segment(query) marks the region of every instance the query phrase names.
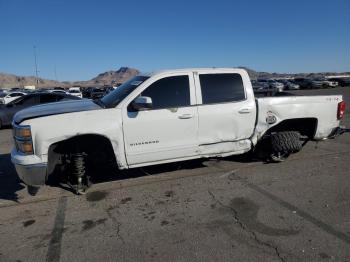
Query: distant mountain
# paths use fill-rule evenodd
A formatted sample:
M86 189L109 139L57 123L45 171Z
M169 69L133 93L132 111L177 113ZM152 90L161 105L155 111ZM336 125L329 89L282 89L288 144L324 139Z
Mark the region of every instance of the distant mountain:
M36 84L36 77L32 76L18 76L10 74L0 73L0 88L4 88L21 87L28 85L35 85L41 88L65 87L78 86L84 87L93 86L93 87L100 86L108 85L108 86L121 84L132 77L140 73L137 69L130 68L126 67L122 67L115 71L109 71L102 73L88 81L81 81L71 82L67 81L63 82L38 78L39 85Z
M86 87L87 86L92 86L117 85L122 83L134 76L138 75L140 73L139 70L131 68L125 67L121 67L119 70L115 71L108 71L100 74L96 77L88 81L78 81L73 83L74 85Z
M21 87L28 85L35 85L40 88L67 87L75 86L88 87L90 86L95 87L107 85L109 86L113 85L117 85L122 83L134 76L140 73L137 69L126 67L122 67L115 71L109 71L102 73L88 81L65 82L61 82L50 80L40 78L38 79L39 85L36 85L36 78L33 76L18 76L11 74L0 73L0 88L4 88ZM258 72L249 68L245 67L239 67L247 70L247 71L251 79L266 78L296 77L317 77L331 75L341 75L345 74L350 75L350 72L340 73L329 72L319 73L304 73L296 74L278 73Z
M31 85L38 85L36 84L37 82L36 77L32 76L18 76L11 74L0 73L0 88L4 88L21 87ZM63 83L57 81L38 78L39 87L40 86L46 86L50 87L61 86L62 84Z

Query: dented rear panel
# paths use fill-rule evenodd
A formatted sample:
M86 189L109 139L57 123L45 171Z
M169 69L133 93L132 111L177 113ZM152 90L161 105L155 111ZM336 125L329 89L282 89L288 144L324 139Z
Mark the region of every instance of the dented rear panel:
M255 141L262 137L267 130L285 120L303 118L313 118L317 119L317 128L313 138L317 140L327 138L331 133L334 128L338 127L340 122L337 118L338 105L343 99L341 95L333 95L331 96L299 96L279 97L261 98L257 99L258 115L256 130L254 137Z

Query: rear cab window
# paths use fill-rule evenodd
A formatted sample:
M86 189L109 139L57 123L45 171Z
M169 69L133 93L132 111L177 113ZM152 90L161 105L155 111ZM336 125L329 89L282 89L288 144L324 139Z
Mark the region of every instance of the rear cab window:
M236 73L221 73L217 74L199 74L199 78L201 91L202 95L202 105L209 104L224 103L233 102L237 102L242 101L246 99L245 90L242 78L240 74Z

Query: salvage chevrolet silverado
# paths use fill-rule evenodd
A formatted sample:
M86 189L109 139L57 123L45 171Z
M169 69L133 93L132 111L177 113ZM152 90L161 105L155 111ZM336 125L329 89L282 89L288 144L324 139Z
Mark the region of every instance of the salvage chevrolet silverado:
M250 80L246 71L241 69L193 69L171 70L137 76L128 81L101 99L61 102L28 108L16 114L13 122L15 146L12 152L12 161L20 178L28 185L37 186L45 184L53 174L57 174L74 188L77 193L82 193L89 183L89 169L114 162L119 170L197 158L222 157L260 150L271 161L282 161L292 153L299 151L307 140L323 140L335 136L342 132L339 124L346 108L341 95L323 96L291 96L255 98Z

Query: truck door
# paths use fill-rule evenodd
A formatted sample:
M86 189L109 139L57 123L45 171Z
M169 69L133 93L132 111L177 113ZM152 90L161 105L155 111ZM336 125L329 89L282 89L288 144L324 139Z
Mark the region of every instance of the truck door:
M196 87L197 93L201 99L198 106L199 124L198 137L200 149L203 154L222 154L237 151L247 151L250 147L249 137L253 134L255 124L256 112L256 108L254 96L251 86L245 87L243 83L250 84L248 76L237 73L208 73L202 71L199 73L195 74Z
M182 74L157 78L138 95L151 97L153 105L151 110L136 111L131 108L131 102L127 108L123 110L123 127L125 143L125 148L128 165L134 165L146 163L150 164L156 162L169 161L173 159L185 159L193 156L197 154L198 146L197 136L198 124L198 117L197 110L195 106L195 92L193 74Z

